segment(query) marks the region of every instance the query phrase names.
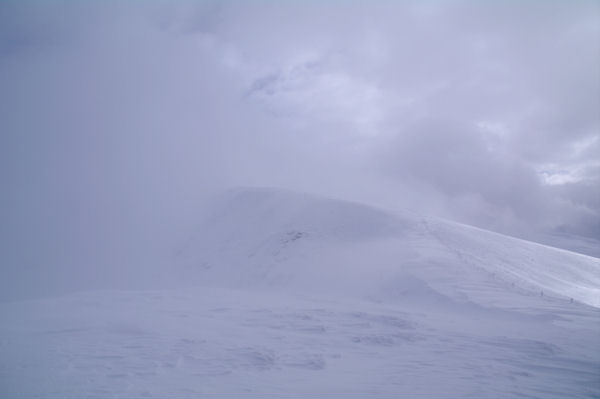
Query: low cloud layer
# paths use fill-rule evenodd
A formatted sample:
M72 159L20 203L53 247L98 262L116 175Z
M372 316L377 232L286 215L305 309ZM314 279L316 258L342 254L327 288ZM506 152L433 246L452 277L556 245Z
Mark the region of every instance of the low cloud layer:
M3 2L0 7L0 160L3 268L16 279L28 268L42 271L50 280L58 266L86 277L99 268L121 268L124 263L153 263L157 253L165 254L189 230L205 195L231 185L280 186L374 203L388 208L417 210L512 234L558 231L600 238L600 76L600 7L596 1L583 1L507 2L444 1L426 2L157 2Z

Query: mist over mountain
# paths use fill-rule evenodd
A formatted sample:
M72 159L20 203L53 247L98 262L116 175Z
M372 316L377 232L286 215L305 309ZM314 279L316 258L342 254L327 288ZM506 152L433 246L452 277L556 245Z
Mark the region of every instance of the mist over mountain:
M0 8L0 167L1 206L0 249L5 298L64 292L73 281L83 288L117 286L123 273L134 279L138 264L159 263L195 220L204 198L230 186L272 186L356 201L400 212L410 210L597 256L600 220L598 160L600 113L599 5L593 1L529 2L525 4L469 1L399 2L268 2L254 3L210 1L40 2L3 1Z
M483 2L474 0L249 2L216 0L141 1L0 0L0 397L15 398L450 398L600 398L600 167L600 2L592 1Z

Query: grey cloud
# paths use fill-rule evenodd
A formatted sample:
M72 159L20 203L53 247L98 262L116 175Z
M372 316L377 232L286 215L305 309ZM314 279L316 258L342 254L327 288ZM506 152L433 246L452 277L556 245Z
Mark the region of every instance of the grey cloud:
M389 207L411 208L514 234L527 230L566 230L598 238L600 207L597 201L600 86L599 23L597 2L482 3L469 1L344 3L140 2L62 2L4 2L0 7L0 183L7 194L2 197L2 263L17 278L25 268L45 270L50 279L57 267L98 281L112 274L97 272L101 266L114 271L126 264L150 265L168 257L171 246L190 229L204 195L231 184L281 186L371 202Z
M477 195L485 202L498 208L499 213L504 208L510 209L516 217L533 222L540 217L542 198L540 187L533 170L517 158L488 145L485 131L471 124L437 118L415 122L405 127L394 139L387 148L384 155L386 168L389 172L409 179L426 182L434 187L449 198ZM520 196L516 193L527 193Z

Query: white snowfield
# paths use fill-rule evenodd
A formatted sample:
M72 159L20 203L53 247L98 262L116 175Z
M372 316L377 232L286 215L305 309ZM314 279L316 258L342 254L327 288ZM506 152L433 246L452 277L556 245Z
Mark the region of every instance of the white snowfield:
M368 206L272 189L237 189L223 194L207 212L207 218L181 250L164 279L176 276L180 288L149 291L100 291L72 294L60 298L0 304L0 398L535 398L600 398L600 259L561 250L446 221L409 214L394 215Z

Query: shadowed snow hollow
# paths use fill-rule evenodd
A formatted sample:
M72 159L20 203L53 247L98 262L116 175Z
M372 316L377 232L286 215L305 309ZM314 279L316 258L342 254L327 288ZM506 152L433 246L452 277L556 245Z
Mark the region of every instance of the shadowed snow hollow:
M179 254L181 277L191 283L263 289L330 292L382 301L398 300L431 303L434 298L461 303L513 307L515 297L527 298L548 296L600 306L600 259L541 245L451 222L409 214L397 215L360 204L267 188L243 188L228 191L215 200L204 220Z

